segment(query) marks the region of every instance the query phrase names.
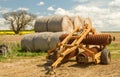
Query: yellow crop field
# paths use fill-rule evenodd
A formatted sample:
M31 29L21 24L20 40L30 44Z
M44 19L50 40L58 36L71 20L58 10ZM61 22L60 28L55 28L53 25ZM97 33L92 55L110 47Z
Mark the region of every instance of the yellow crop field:
M0 33L0 35L15 35L15 33L11 30L1 30ZM32 30L26 30L24 31L20 31L19 35L27 34L34 33L34 31Z

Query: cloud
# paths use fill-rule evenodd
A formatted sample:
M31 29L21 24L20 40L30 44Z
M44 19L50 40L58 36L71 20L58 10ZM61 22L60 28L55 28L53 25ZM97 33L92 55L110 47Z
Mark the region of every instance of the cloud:
M105 14L109 12L109 10L107 9L102 9L94 6L93 8L93 6L89 7L87 6L79 5L70 10L66 10L62 8L58 8L55 10L55 14L64 15L71 15L69 16L73 15L71 16L79 15L85 17L98 15L101 14L99 15L104 15L105 12Z
M4 18L0 18L0 25L3 24L4 24L5 20Z
M63 9L64 8L57 8L54 13L54 14L59 15L68 15L73 16L75 14L71 13L71 11Z
M12 10L9 8L0 7L0 13L3 14L8 12Z
M72 0L75 2L81 2L79 3L84 2L88 2L90 0Z
M47 8L47 10L52 11L56 10L51 6Z
M82 12L82 11L85 12L101 12L106 11L106 9L102 9L98 7L94 6L90 6L92 7L88 6L79 5L74 8L75 11Z
M41 1L42 2L40 2L36 5L41 6L45 4L45 3Z
M4 30L9 29L9 25L7 24L5 24L5 19L4 18L0 18L0 30Z
M109 5L115 7L120 7L120 0L114 0L110 2Z
M28 11L30 9L28 8L21 7L16 10L23 10Z

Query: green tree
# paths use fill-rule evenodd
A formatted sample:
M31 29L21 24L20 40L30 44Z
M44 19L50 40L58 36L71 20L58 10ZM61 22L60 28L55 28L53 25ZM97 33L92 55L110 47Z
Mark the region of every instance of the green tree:
M19 11L11 12L10 12L3 14L3 18L7 21L8 24L10 24L10 29L14 31L15 34L20 34L18 33L22 30L26 30L25 29L29 24L30 26L30 23L34 20L36 16L32 14L27 12L28 11L22 10L17 10Z

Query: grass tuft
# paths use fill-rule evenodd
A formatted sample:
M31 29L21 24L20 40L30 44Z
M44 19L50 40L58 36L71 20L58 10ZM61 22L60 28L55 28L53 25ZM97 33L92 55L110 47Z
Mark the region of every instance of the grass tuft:
M13 59L19 57L23 57L24 58L28 57L32 57L45 56L46 54L46 52L42 51L31 51L33 52L23 50L22 48L21 50L21 46L20 43L16 42L14 43L4 43L9 47L9 51L11 51L6 55L8 56L4 57L1 55L0 56L0 61L3 61L7 59ZM0 44L1 44L1 43L0 42ZM3 43L2 42L2 44L3 44Z

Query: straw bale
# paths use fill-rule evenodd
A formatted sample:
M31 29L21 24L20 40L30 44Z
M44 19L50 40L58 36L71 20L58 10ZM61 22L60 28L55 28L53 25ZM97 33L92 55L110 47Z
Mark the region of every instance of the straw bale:
M75 29L77 27L83 28L81 27L84 25L84 21L83 18L82 18L78 16L74 16L76 17L71 17L71 19L73 23L73 28Z
M48 22L48 31L53 32L62 32L60 31L67 32L71 32L73 29L73 25L69 17L67 16L53 16L55 17L51 17Z
M49 49L50 49L49 46L49 38L52 33L53 32L40 32L42 33L38 33L37 36L36 34L33 40L34 44L35 50L40 50L45 51Z
M45 32L49 30L47 30L48 22L48 21L50 17L48 16L44 17L42 17L36 20L35 23L34 28L35 32Z
M66 32L57 32L53 33L50 37L50 41L49 45L50 49L54 48L57 44L59 41L60 43L59 37L64 34L66 34Z
M34 51L34 47L33 42L34 34L26 34L28 35L24 35L24 36L21 40L21 48L29 51Z

